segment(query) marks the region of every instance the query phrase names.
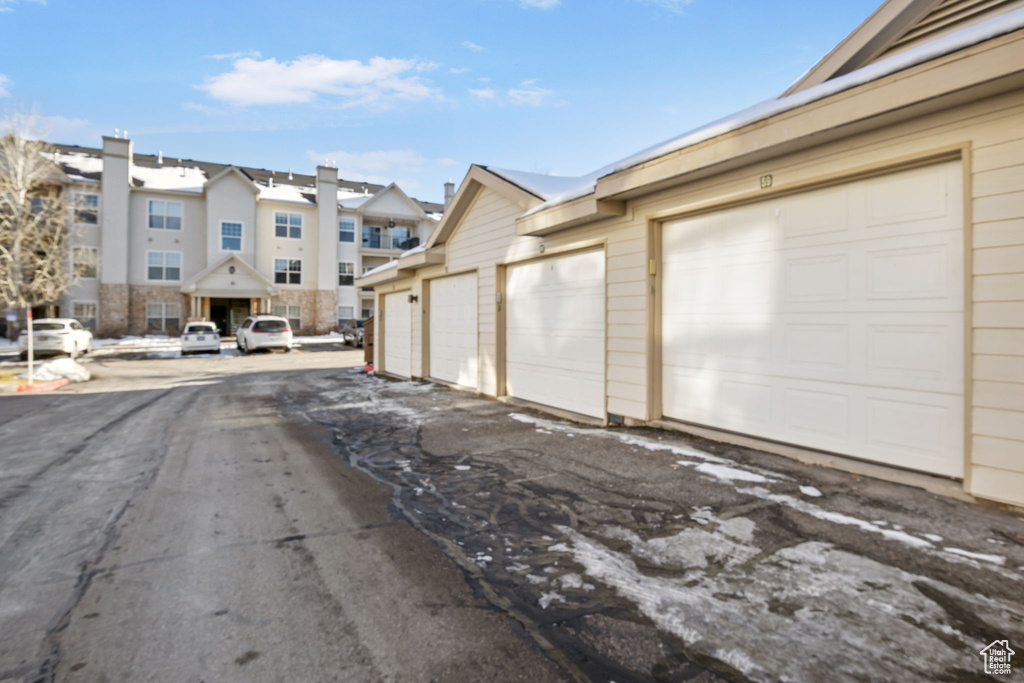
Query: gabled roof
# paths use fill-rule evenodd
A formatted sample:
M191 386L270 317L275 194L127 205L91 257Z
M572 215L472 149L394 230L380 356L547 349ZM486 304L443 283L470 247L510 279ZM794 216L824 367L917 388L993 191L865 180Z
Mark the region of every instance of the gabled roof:
M478 194L485 187L498 193L514 203L523 207L524 211L539 205L545 197L528 190L518 183L498 173L516 173L514 172L499 172L480 165L473 164L459 186L458 190L426 244L427 249L446 242L453 233Z
M231 175L236 176L243 181L249 190L255 194L259 195L259 189L254 182L252 178L243 172L239 167L233 166L228 166L208 180L204 185L204 189L214 184Z
M919 44L977 23L1024 4L1023 0L887 0L875 12L784 92L784 97L856 70Z
M426 219L426 214L422 207L414 200L412 199L394 183L392 182L382 190L376 193L369 199L360 205L359 209L363 214L372 213L372 208L375 203L379 203L382 199L389 194L397 194L401 200L411 208L416 216L421 219Z
M238 268L246 275L255 280L267 295L275 295L278 291L277 287L237 254L232 252L182 283L180 291L184 293L191 293L196 291L200 282L230 263Z

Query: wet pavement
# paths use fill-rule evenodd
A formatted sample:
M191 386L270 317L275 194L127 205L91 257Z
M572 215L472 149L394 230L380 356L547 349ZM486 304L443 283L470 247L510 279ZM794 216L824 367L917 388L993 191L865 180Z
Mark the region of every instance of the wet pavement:
M424 383L398 383L350 370L289 393L283 410L332 430L341 457L392 487L394 512L434 539L463 570L479 595L520 622L538 645L572 676L597 680L977 680L983 672L979 650L997 638L1024 645L1024 515L951 499L918 489L800 463L782 457L656 430L586 428L467 393Z

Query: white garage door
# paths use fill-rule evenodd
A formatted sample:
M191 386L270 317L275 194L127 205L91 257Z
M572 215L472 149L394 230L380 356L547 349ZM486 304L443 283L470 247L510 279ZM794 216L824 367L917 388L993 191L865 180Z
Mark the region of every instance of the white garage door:
M411 377L412 371L412 358L411 343L412 339L411 320L411 305L408 300L409 292L390 293L384 296L384 349L383 370L392 375L407 378Z
M477 321L478 301L477 276L474 272L460 275L430 280L430 320L429 324L430 346L429 356L431 377L460 385L474 388L478 388L478 338Z
M602 419L605 413L605 266L603 250L545 259L510 268L507 275L506 348L506 387L508 395Z
M850 183L665 224L663 228L663 413L668 417L948 476L962 476L963 382L963 254L961 170L957 161Z

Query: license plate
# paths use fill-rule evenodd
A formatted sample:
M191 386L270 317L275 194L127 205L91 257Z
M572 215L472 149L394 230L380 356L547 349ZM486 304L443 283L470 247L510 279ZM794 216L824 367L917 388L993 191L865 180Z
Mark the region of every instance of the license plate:
M198 341L203 341L205 340L205 336L203 335L199 335L197 338Z

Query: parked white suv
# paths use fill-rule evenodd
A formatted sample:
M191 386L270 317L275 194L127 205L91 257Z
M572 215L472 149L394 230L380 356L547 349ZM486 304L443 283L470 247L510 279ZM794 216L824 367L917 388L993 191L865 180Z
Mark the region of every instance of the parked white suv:
M181 355L186 355L192 353L201 353L205 352L220 353L220 333L213 322L188 322L181 336Z
M237 329L236 336L236 343L239 350L243 353L248 353L257 349L265 349L282 348L286 351L290 351L292 344L292 332L288 320L281 317L269 315L257 315L246 318Z
M91 350L93 336L91 332L74 319L53 318L34 321L33 328L33 351L34 355L51 353L56 354L65 353L73 357L87 353ZM18 339L18 347L21 359L26 360L28 356L28 335L27 330L21 330Z

